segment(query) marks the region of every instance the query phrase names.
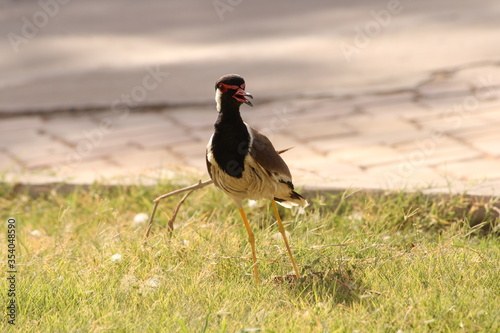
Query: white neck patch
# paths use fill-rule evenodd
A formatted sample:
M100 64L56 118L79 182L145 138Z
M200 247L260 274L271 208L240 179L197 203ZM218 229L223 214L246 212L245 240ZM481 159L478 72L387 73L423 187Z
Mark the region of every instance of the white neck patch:
M218 89L216 89L216 93L215 98L217 111L220 112L221 110L221 96L222 94L220 90Z

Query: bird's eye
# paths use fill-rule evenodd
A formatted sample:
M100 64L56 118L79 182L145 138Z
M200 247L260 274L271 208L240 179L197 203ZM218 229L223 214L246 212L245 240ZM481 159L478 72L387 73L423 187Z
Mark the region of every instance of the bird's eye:
M227 90L227 88L225 84L221 83L218 85L218 87L221 92L221 93L225 93Z

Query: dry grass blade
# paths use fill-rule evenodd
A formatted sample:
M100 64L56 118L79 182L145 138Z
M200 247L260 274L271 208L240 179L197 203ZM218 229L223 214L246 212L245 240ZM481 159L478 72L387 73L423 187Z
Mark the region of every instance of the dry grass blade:
M181 206L190 194L193 193L194 189L192 189L184 195L182 199L179 202L174 210L171 218L169 219L168 224L168 229L171 234L174 228L174 222L177 216L179 210Z
M177 205L173 213L173 214L168 223L168 227L170 232L173 230L173 224L180 208L183 203L190 194L195 190L203 188L213 183L213 180L208 180L204 181L200 181L193 185L170 192L166 194L160 196L154 199L154 204L150 218L148 223L148 227L145 234L144 241L143 245L146 245L151 231L158 204L161 200L184 192L189 191L180 201Z

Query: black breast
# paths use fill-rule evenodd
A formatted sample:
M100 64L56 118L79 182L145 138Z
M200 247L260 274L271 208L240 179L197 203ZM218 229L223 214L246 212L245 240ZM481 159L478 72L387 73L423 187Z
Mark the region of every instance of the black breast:
M229 175L240 179L244 170L244 161L249 149L250 134L249 134L246 126L241 119L224 119L224 117L220 117L214 125L215 131L212 140L212 150L213 156L218 165Z

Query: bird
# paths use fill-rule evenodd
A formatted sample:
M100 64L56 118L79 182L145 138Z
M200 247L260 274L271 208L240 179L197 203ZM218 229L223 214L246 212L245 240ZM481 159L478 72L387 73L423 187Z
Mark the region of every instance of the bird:
M245 81L239 74L227 74L218 79L215 84L215 98L218 114L214 127L214 132L209 140L206 150L206 162L208 172L215 186L227 194L235 203L239 211L247 232L252 252L253 268L253 275L257 284L259 284L259 277L254 234L241 204L247 199L253 200L266 199L270 200L277 219L278 229L282 236L296 277L301 277L292 253L276 203L288 208L295 206L307 206L308 202L305 198L295 191L290 171L280 154L288 149L277 152L272 143L266 136L243 121L240 112L240 105L254 106L249 98L254 99L251 93L245 91L246 86Z

